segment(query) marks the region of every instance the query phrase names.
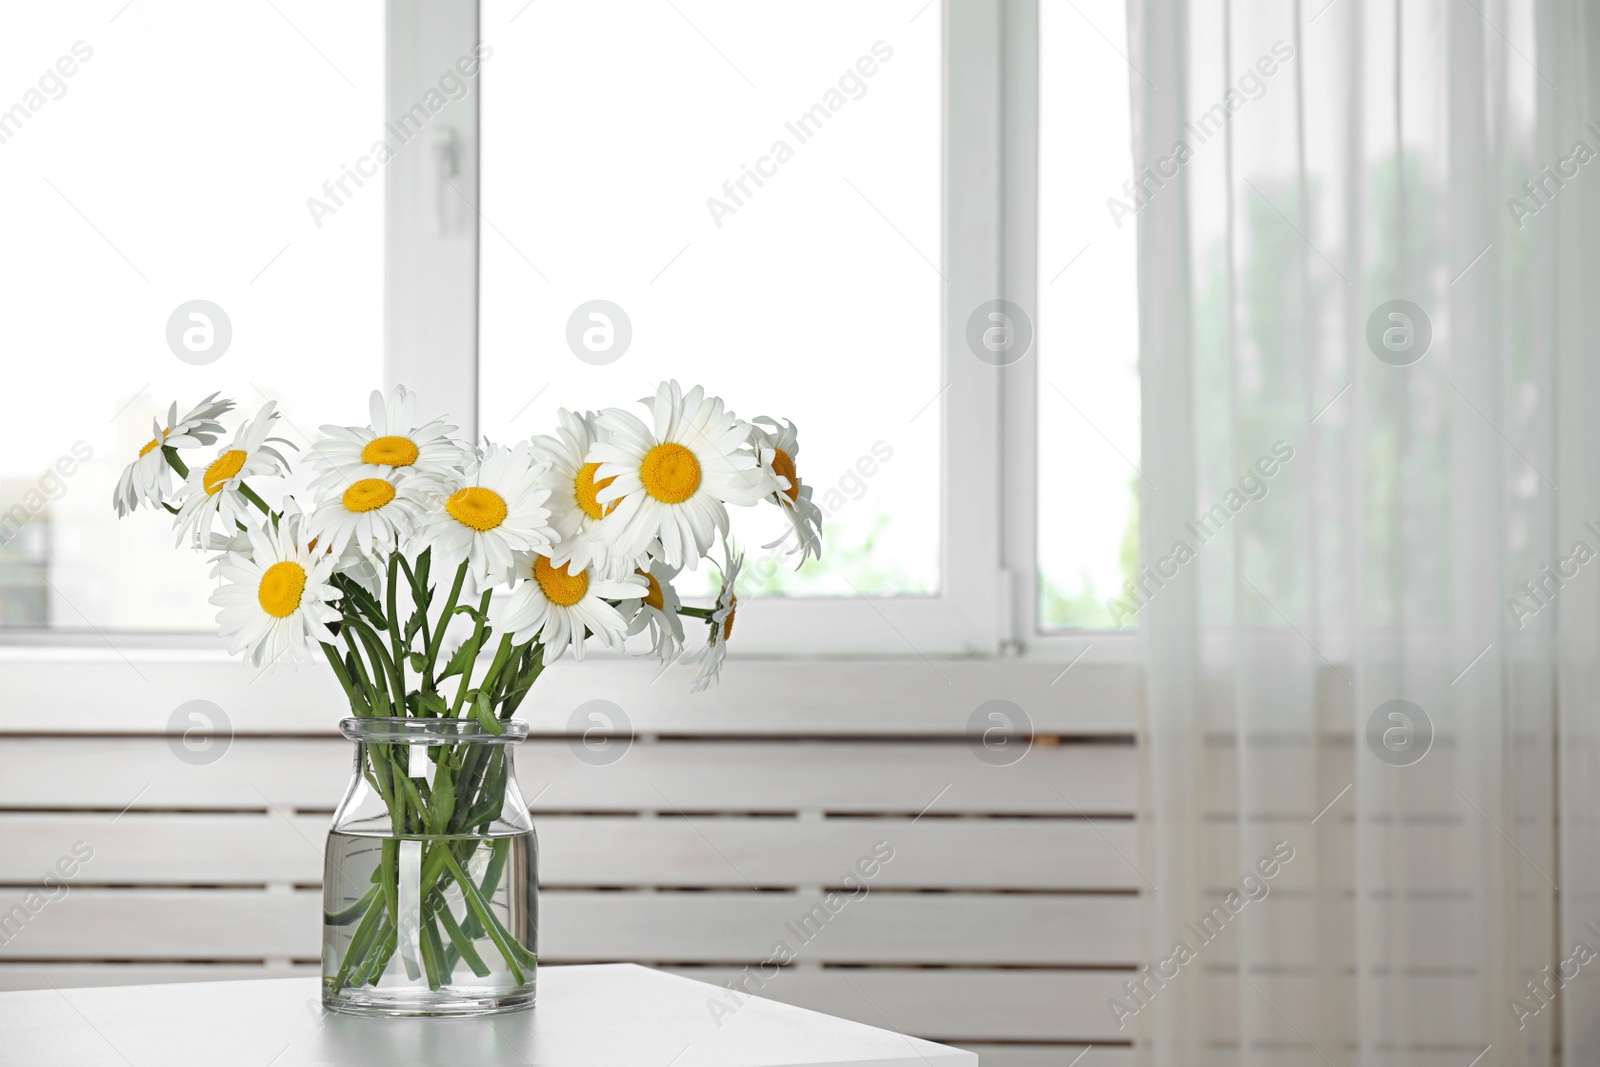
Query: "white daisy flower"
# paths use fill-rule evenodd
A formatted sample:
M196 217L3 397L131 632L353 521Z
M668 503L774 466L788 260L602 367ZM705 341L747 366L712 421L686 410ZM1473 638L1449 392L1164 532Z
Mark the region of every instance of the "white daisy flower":
M386 575L386 569L383 563L375 558L362 553L352 541L342 552L334 554L331 548L322 549L324 553L333 556L335 573L346 576L356 582L378 602L382 603L385 595L384 586ZM311 542L310 547L316 549L316 542Z
M434 481L405 467L362 466L340 469L344 477L336 482L324 482L306 530L313 540L326 543L328 550L339 554L354 547L364 556L391 551L412 535L422 515L433 506L436 490Z
M762 547L772 549L793 539L793 543L786 551L799 557L797 568L808 558L820 558L822 545L820 508L813 502L811 486L803 484L796 473L796 461L799 452L798 433L794 424L761 416L753 420L750 442L761 466L779 487L768 499L777 503L791 523L792 532Z
M334 573L344 575L354 580L376 599L382 602L384 571L382 566L361 552L353 542L335 556L330 545L323 545L320 555L332 557ZM231 536L213 532L210 536L209 550L219 553L208 560L211 565L210 578L217 579L232 553L248 559L253 558L251 530L236 528ZM316 537L308 535L307 518L294 497L285 497L278 527L288 520L299 522L302 536L308 536L306 548L316 555L319 543Z
M231 536L214 532L210 534L207 549L217 554L209 558L207 562L211 564L209 575L212 579L220 578L223 566L228 563L232 555L242 556L246 559L251 559L252 547L248 530L236 528Z
M600 462L596 477L611 483L596 493L600 505L618 504L598 527L615 556L639 560L659 537L661 558L671 566L695 566L713 542L714 534L729 530L725 501L749 506L773 491L773 484L744 447L750 426L724 410L721 398L707 397L700 386L683 395L676 380L660 385L655 396L642 401L652 410L653 429L625 410L611 408L597 416L596 425L603 437L592 446L587 459Z
M596 568L580 569L554 565L548 555L519 553L515 576L523 579L512 593L500 625L513 633L513 642L521 643L537 637L546 650L545 663L556 661L570 645L579 661L583 658L585 637L594 635L610 648L622 649L628 626L621 612L606 600L637 599L645 593L644 580L633 575L618 581L606 581Z
M416 395L397 385L386 401L381 391L373 390L369 400L370 426L356 427L322 426L325 437L314 445L308 458L321 472L315 487L353 479L354 470L366 467L406 468L440 482L452 481L470 458L466 449L450 436L457 428L438 419L419 425L416 416Z
M274 401L268 401L252 419L239 429L229 447L205 468L194 466L176 495L181 508L176 520L180 542L186 538L196 545L209 544L213 522L221 518L224 536L231 535L237 523L252 528L265 519L245 495L244 479L282 476L288 469L287 460L268 442L282 439L268 437L277 416Z
M648 569L634 572L647 583L643 597L623 605L624 613L633 613L627 634L631 636L648 630L652 644L652 653L663 663L670 662L681 652L684 644L684 631L678 612L680 600L671 582L679 571L659 561L651 561Z
M119 516L124 517L143 504L160 507L172 492L173 470L162 453L162 448L189 449L213 444L225 430L218 418L234 407L232 400L218 400L214 392L179 420L175 402L170 406L164 427L158 419L152 422L153 437L141 449L137 457L121 474L114 490L113 502Z
M726 655L727 644L732 633L737 604L736 585L744 557L742 553L736 553L724 543L726 564L723 568L722 583L709 624L707 643L681 657L685 663L699 663L699 668L690 691L699 693L718 680Z
M593 413L575 414L563 408L558 410L558 437L542 436L533 439L534 446L549 461L550 467L539 483L550 490L551 523L557 539L549 555L553 565L560 566L570 563L577 571L594 566L604 571L610 568L611 555L608 543L599 532L600 521L618 506L615 502L603 507L597 499L598 492L611 484L609 479L595 479L600 464L586 458L597 439Z
M469 561L469 570L480 586L503 581L513 567L515 552L550 552L555 533L548 521L550 513L545 503L551 491L538 485L546 469L542 460L535 456L529 442L512 449L490 444L486 456L469 462L466 474L458 474L423 520L419 535L422 542L432 547L436 572L453 571L462 560Z
M269 524L250 530L250 553L230 553L219 570L225 584L211 596L210 602L219 607L218 624L232 654L244 653L252 666L261 667L315 657L309 642L334 643L335 639L327 624L338 621L341 612L331 604L341 595L329 582L334 566L333 556L308 549L298 515L286 515L275 529Z

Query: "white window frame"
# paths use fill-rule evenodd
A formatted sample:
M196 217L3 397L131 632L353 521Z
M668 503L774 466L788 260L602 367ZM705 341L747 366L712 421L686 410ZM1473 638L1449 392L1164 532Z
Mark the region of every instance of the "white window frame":
M931 596L770 598L740 617L740 649L750 653L900 655L1077 654L1087 641L1126 660L1129 634L1043 633L1037 624L1035 483L1036 358L996 368L970 354L964 334L971 309L998 296L1035 308L1037 109L1037 0L940 0L944 25L942 270L948 280L941 309L943 465L939 594ZM424 391L472 431L476 420L476 217L464 217L459 230L441 238L418 207L432 202L439 158L416 154L389 172L388 376ZM415 99L441 66L474 46L479 30L477 0L426 4L419 0L390 0L391 24L422 17L429 32L404 38L391 27L389 88L393 104ZM454 120L465 156L456 185L476 196L479 86L475 85Z
M980 361L966 349L966 323L973 307L1003 297L1026 309L1036 308L1037 186L1037 0L938 0L944 26L942 257L947 284L942 305L942 501L939 593L934 596L770 598L740 615L739 655L836 656L903 660L958 656L1130 663L1137 652L1133 632L1042 631L1037 621L1036 454L1036 352L1003 369ZM386 168L385 385L403 382L419 392L429 415L450 413L466 435L477 435L479 115L480 79L472 78L466 96L446 104L415 151L399 153ZM480 39L478 0L387 0L385 114L398 114L424 95L460 57L472 54ZM216 647L208 635L117 635L118 644L139 648ZM105 635L0 634L0 643L34 646L99 645Z

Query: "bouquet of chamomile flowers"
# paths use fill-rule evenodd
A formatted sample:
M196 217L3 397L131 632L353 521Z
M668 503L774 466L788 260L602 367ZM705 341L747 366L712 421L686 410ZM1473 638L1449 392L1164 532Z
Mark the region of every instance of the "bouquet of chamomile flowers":
M172 513L180 544L213 553L218 623L231 651L258 668L325 656L358 716L473 716L494 732L512 715L541 670L569 650L580 659L590 639L621 651L636 634L658 659L696 665L696 691L718 679L732 632L741 555L730 545L727 504L779 507L791 526L777 543L801 562L821 554L820 513L795 469L799 446L794 424L762 417L743 422L699 386L686 392L673 380L642 401L647 418L617 407L591 414L560 411L555 432L511 446L461 441L450 424L417 418L415 396L402 388L371 394L369 426L325 426L305 457L315 470L306 504L286 494L274 508L266 484L290 473L274 401L267 403L212 455L234 403L211 395L180 418L175 404L115 486L114 505L121 516L145 505ZM721 590L710 607L684 606L673 588L674 577L710 554L720 547ZM470 619L470 636L447 643L446 628L459 615ZM685 638L684 617L705 625L704 636ZM491 659L484 674L474 677L480 655Z

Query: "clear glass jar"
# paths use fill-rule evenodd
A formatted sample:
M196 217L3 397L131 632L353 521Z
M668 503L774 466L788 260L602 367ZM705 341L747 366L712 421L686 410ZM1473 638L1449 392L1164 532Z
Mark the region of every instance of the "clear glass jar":
M363 1015L471 1015L514 1010L534 1004L537 957L537 842L531 818L516 781L512 745L527 737L527 724L508 721L497 735L472 718L345 718L340 731L356 743L354 776L328 833L324 880L323 1003L330 1009Z

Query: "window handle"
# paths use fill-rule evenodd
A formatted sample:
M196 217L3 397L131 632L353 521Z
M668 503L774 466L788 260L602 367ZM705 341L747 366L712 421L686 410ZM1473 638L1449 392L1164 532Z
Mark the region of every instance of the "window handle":
M445 237L449 235L453 198L457 195L452 185L460 170L460 139L457 131L453 126L443 125L434 130L430 147L434 181L436 225L436 237Z

